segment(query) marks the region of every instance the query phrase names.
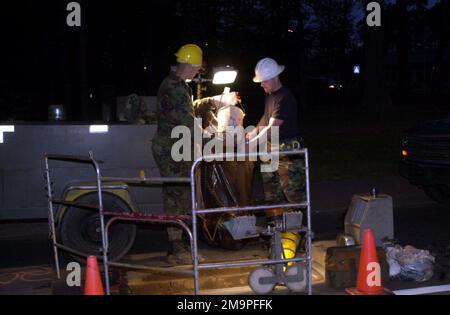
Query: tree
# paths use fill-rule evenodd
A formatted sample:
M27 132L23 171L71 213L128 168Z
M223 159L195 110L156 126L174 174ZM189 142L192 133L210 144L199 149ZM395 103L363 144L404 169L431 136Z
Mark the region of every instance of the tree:
M436 47L437 52L433 61L434 69L433 73L434 73L432 84L434 92L442 91L444 87L444 83L449 81L448 80L449 71L445 67L445 60L446 54L450 45L450 25L448 22L448 18L450 15L450 1L441 1L431 8L429 16L429 22L431 33L435 35L432 41L432 46Z
M385 30L384 23L384 12L382 8L382 12L381 27L376 26L370 27L364 22L364 62L363 75L364 79L363 102L363 106L366 108L380 113L383 108L391 106L391 102L386 89L385 80L385 51L384 34ZM369 2L372 1L364 0L365 8ZM384 6L383 1L378 1L383 9Z

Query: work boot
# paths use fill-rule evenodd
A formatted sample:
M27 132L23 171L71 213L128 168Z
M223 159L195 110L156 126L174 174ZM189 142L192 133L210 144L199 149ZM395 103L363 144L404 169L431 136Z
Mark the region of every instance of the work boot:
M187 264L192 265L193 263L191 252L190 250L186 248L182 241L171 241L173 242L169 242L169 247L167 255L167 262L171 264ZM199 255L199 262L203 262L204 258Z

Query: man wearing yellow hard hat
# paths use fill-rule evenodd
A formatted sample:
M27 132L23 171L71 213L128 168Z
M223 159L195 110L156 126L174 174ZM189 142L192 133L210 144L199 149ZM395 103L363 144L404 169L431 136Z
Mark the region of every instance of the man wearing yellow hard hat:
M193 137L194 133L194 118L209 110L213 110L221 106L238 103L236 92L215 96L192 101L192 89L185 81L194 79L203 64L203 53L201 48L194 44L185 44L175 54L177 63L171 70L168 76L162 82L157 93L157 115L158 127L152 146L153 156L159 168L162 177L190 177L191 161L174 161L171 154L172 145L179 140L171 138L172 130L178 126L185 126L189 128ZM186 185L164 185L163 188L165 212L169 214L190 214L192 209L191 202L190 187ZM180 227L171 226L167 228L169 244L167 259L169 263L181 263L192 264L192 259L190 252L182 242L182 231Z

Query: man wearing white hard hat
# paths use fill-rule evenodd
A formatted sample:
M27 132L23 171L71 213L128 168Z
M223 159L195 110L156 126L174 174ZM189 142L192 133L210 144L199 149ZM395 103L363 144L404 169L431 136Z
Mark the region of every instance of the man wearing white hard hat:
M279 135L279 147L273 148L273 145L271 150L278 150L282 151L299 149L301 140L299 131L297 102L295 96L291 93L289 89L282 85L279 75L284 71L285 67L278 64L273 58L264 58L259 61L255 68L255 75L253 79L254 83L260 83L266 94L264 113L255 129L246 135L247 140L252 142L265 137L275 128L272 127L278 127ZM304 165L303 160L295 156L286 156L280 155L278 169L272 172L262 172L265 198L267 203L280 203L304 201L305 196ZM269 222L277 221L281 219L283 211L281 208L266 212ZM270 135L266 139L271 139Z

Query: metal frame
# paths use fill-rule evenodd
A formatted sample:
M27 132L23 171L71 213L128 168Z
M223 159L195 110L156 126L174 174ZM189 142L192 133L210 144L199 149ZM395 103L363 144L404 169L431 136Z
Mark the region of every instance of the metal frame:
M152 270L162 272L168 272L193 275L193 271L170 268L160 268L114 262L108 261L108 233L110 225L118 220L127 221L135 221L168 224L170 223L179 225L189 235L191 246L191 251L193 255L193 237L188 225L184 221L190 219L190 217L181 215L159 215L139 213L132 214L128 213L112 212L104 211L102 195L102 190L109 186L102 186L102 181L124 181L130 183L158 184L165 183L190 183L190 178L151 178L139 177L135 178L109 177L102 177L100 171L99 162L95 160L92 152L90 150L89 157L53 154L45 154L45 169L46 187L48 194L48 214L49 226L52 238L55 263L58 280L61 277L58 250L61 249L76 255L84 257L88 257L90 255L78 251L58 243L56 239L55 214L53 204L57 204L98 211L100 219L100 223L102 238L102 243L101 250L104 269L105 290L107 295L110 295L109 266L127 267L137 269ZM56 160L70 162L90 164L94 167L96 174L96 188L98 192L99 206L85 205L60 199L53 198L50 175L49 160ZM110 216L112 217L105 226L105 216Z
M52 154L45 154L45 171L48 195L48 215L58 279L60 278L60 270L58 248L80 256L88 257L87 253L82 253L57 242L53 203L57 204L99 211L102 238L101 257L103 261L106 295L110 295L109 271L108 266L114 266L184 274L193 275L195 294L199 294L199 270L202 269L269 264L282 264L290 262L307 261L308 294L312 295L312 260L311 243L312 239L309 174L308 149L288 151L279 151L268 153L233 153L206 155L195 160L191 168L190 178L162 177L147 178L143 177L126 178L122 177L101 177L99 162L95 160L92 151L88 152L90 157ZM302 258L254 260L224 263L205 263L199 264L198 253L197 222L197 215L209 213L253 211L258 211L276 208L294 208L307 208L307 220L306 235L307 239L306 250L306 257ZM300 203L289 203L274 205L261 205L242 207L234 207L202 209L197 209L196 194L195 171L198 165L208 159L222 159L226 160L243 157L271 156L276 154L291 155L300 155L305 157L306 193L306 202ZM114 222L119 221L135 221L167 224L171 223L179 225L189 236L193 261L193 270L183 270L172 268L161 268L115 262L109 262L108 257L108 234L109 228ZM192 209L192 231L185 222L187 216L179 215L159 215L139 213L134 214L104 211L102 197L103 181L123 181L129 183L154 184L171 183L191 183ZM55 160L79 163L93 164L96 174L96 187L98 191L99 206L85 205L53 198L50 176L49 160ZM105 226L105 216L112 217Z
M311 227L310 187L309 182L309 162L307 149L300 149L289 151L276 151L269 153L231 153L207 155L199 158L195 160L191 168L191 189L192 211L192 223L194 247L193 253L194 267L194 282L195 294L199 294L200 290L199 285L199 270L216 268L242 266L246 266L266 264L279 264L293 262L307 261L308 269L307 267L308 295L312 295L312 255L311 246L313 234ZM306 258L277 259L255 260L250 261L227 263L199 263L198 254L197 223L197 214L227 212L258 211L276 208L307 208L307 226L306 235L307 239L306 250ZM305 157L306 193L306 202L302 203L289 203L273 205L261 205L241 207L232 207L201 209L197 209L195 179L194 174L198 165L207 159L227 160L237 158L271 156L280 154L285 155L300 155Z
M49 221L52 237L53 246L56 269L57 269L57 276L60 280L60 272L58 248L63 249L76 255L87 256L87 255L60 244L56 240L56 232L54 214L53 203L64 205L76 206L76 203L69 203L63 200L60 200L53 198L50 176L49 164L49 160L55 160L80 163L92 164L96 172L96 180L98 193L99 203L98 209L100 218L100 222L102 237L102 248L105 249L105 240L104 236L105 230L103 208L102 189L100 175L100 170L98 162L94 158L92 152L89 152L89 157L52 154L45 154L45 172L47 183L48 202L49 212ZM109 281L107 257L107 252L103 249L103 259L105 278L106 293L110 294L109 285ZM78 204L79 208L94 208Z

